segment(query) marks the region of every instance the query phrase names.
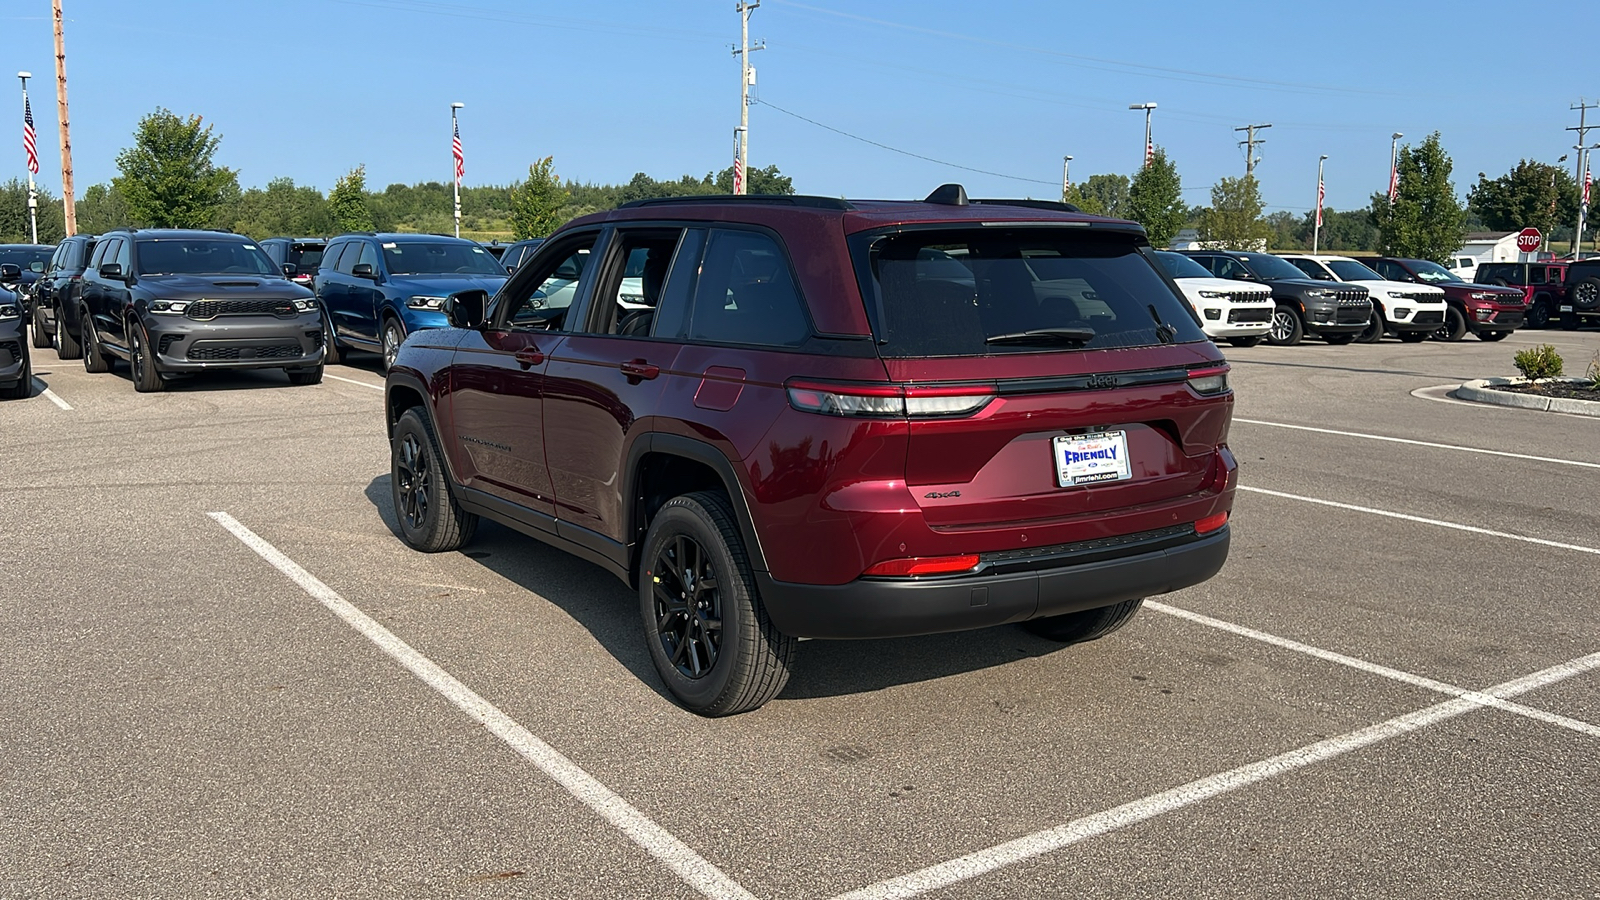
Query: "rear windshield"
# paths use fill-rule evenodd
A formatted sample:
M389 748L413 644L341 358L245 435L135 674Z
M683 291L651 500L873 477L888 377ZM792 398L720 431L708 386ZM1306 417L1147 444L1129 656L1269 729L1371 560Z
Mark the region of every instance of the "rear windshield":
M503 266L482 247L472 243L406 241L383 243L383 250L388 271L392 275L443 274L467 274L506 275Z
M54 247L14 247L8 248L0 247L0 264L14 264L24 271L28 270L33 262L47 262L54 253Z
M293 244L287 249L285 262L293 264L302 272L313 270L319 267L325 251L325 245L320 243L314 244Z
M158 239L138 241L138 275L172 274L224 274L279 275L281 270L255 245L236 240L178 239Z
M1130 236L1062 228L940 229L854 237L852 249L882 355L892 357L983 355L1139 346L1206 339L1185 307Z
M1155 251L1155 256L1171 277L1175 279L1192 278L1214 278L1213 274L1203 266L1188 257L1172 251Z

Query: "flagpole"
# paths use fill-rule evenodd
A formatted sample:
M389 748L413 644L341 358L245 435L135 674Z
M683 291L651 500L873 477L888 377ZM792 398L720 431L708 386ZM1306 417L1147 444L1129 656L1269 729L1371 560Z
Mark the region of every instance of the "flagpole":
M29 214L30 228L32 243L38 244L38 235L36 211L37 207L37 193L34 177L34 168L37 162L36 133L34 137L34 154L30 163L27 167L28 173L28 195L27 202ZM26 86L27 80L32 76L30 72L22 71L17 74L22 84L22 96L25 108L25 116L29 106Z
M1317 200L1315 214L1312 254L1316 255L1319 247L1320 229L1322 223L1324 195L1324 165L1327 155L1321 155L1319 159L1318 172Z
M461 213L460 192L461 173L463 168L462 162L463 158L459 142L459 130L457 118L457 111L465 105L460 102L451 102L453 141L452 147L454 186L454 214L455 238L460 238Z

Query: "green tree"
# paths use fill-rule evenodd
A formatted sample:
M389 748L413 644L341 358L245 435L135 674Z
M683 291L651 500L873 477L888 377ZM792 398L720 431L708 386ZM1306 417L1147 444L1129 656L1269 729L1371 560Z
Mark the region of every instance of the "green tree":
M1523 159L1508 173L1492 180L1479 172L1478 182L1469 193L1469 208L1488 229L1506 231L1535 227L1548 236L1559 226L1576 220L1580 191L1575 179L1564 169L1545 163Z
M530 166L527 180L519 185L512 185L510 217L513 228L513 237L517 240L547 236L561 224L560 210L566 205L570 194L562 188L560 178L552 173L553 157L547 156Z
M747 168L748 183L746 187L746 194L757 194L794 195L795 191L790 177L781 175L776 165L770 165L764 168ZM731 165L716 175L714 184L717 192L732 194L733 188L733 168Z
M28 189L25 181L14 178L0 185L0 243L32 243L32 232L27 205ZM37 205L35 215L40 243L55 244L64 237L64 213L60 201L44 188L37 188Z
M1211 206L1204 211L1198 228L1200 240L1221 247L1239 249L1265 249L1272 235L1272 227L1262 218L1263 206L1258 182L1251 174L1237 178L1222 178L1211 189Z
M142 118L136 127L134 146L124 149L115 159L121 175L113 179L113 187L121 196L132 224L156 227L214 227L229 198L239 194L236 171L216 165L213 159L221 138L196 115L183 118L162 107Z
M121 196L109 183L91 185L75 203L78 230L82 233L97 234L130 224L129 214Z
M1369 211L1363 209L1341 211L1325 208L1318 246L1320 251L1362 251L1371 252L1379 250L1379 238L1377 229L1373 223ZM1296 248L1306 250L1311 248L1314 227L1315 223L1313 213L1307 212L1294 228L1294 245L1283 245L1280 249Z
M339 233L374 230L373 212L369 206L365 182L364 164L356 167L338 179L327 200L327 209L334 231Z
M1406 146L1399 151L1397 197L1392 206L1385 194L1373 194L1370 217L1379 232L1380 251L1386 255L1426 259L1442 264L1464 244L1466 213L1457 199L1451 177L1452 161L1441 145L1439 132L1434 132L1417 148Z
M308 186L297 186L290 177L271 180L265 189L249 188L230 206L227 219L231 230L260 239L279 235L302 236L326 234L333 228L327 201L318 189Z
M1130 181L1126 216L1144 226L1153 247L1166 248L1184 225L1187 217L1187 208L1182 199L1181 181L1175 166L1168 158L1163 148L1157 147L1151 162L1140 170Z
M1130 181L1128 177L1120 174L1100 174L1090 176L1084 183L1071 186L1068 202L1073 203L1086 213L1119 218L1126 218Z

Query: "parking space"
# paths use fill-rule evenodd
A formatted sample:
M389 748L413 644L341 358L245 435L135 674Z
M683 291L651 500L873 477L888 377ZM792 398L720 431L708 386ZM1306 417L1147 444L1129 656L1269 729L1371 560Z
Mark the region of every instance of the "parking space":
M1128 628L1103 641L1063 649L1012 628L892 641L806 642L789 688L762 710L724 720L699 719L668 700L644 651L633 593L601 570L491 524L461 553L418 555L394 537L380 384L372 365L331 367L323 385L291 388L280 372L229 374L139 396L126 379L51 360L36 373L70 411L42 396L1 406L5 560L0 626L0 753L7 786L0 808L1 894L25 896L196 895L959 897L1365 895L1369 896L1593 896L1600 839L1600 631L1594 573L1600 562L1600 425L1594 420L1426 401L1412 391L1510 371L1511 346L1464 343L1232 350L1238 421L1230 437L1247 488L1236 504L1232 557L1218 578L1153 602ZM1600 350L1600 333L1529 332L1511 340L1553 339L1575 363ZM282 554L325 588L309 590L273 566L263 549Z

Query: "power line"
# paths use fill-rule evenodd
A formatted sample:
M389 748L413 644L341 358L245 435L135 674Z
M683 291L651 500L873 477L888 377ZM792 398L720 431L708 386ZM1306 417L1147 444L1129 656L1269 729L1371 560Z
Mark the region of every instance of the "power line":
M752 101L794 118L854 140L899 154L949 167L991 176L1024 182L1056 186L1056 181L1022 177L975 168L938 159L898 148L854 134L798 114L761 99Z

